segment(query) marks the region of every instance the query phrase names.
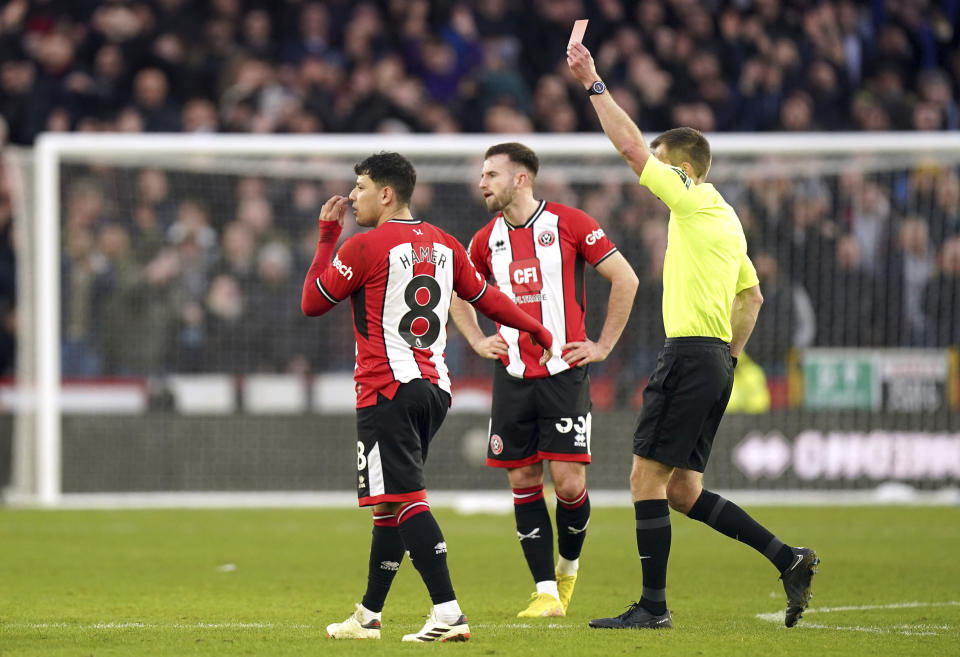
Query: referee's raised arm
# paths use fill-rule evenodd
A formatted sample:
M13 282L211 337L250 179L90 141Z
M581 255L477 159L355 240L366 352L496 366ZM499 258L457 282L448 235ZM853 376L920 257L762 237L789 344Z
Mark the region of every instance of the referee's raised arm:
M582 83L590 98L604 131L620 154L639 177L644 167L651 154L639 128L629 116L614 100L597 73L592 55L581 43L570 43L567 49L567 62L571 71L578 81Z

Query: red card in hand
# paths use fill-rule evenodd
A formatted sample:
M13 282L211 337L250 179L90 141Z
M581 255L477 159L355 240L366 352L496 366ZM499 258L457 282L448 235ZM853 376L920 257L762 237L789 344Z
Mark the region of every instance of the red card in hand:
M575 21L570 37L569 43L582 43L588 23L588 19L581 19Z

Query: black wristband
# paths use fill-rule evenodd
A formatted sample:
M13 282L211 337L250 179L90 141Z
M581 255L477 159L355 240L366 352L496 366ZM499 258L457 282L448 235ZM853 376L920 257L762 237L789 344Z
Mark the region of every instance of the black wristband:
M732 365L733 363L733 368L737 368L736 367L738 363L738 358L734 356L731 355Z

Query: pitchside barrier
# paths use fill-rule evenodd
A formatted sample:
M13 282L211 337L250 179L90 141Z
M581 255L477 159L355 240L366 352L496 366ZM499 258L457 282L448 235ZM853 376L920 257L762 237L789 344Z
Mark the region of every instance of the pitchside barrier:
M495 142L521 140L543 159L536 196L582 208L596 218L637 271L642 282L627 330L608 361L590 368L594 387L590 489L610 491L625 504L631 437L642 389L663 339L659 277L667 236L665 206L645 190L602 135L320 135L314 136L45 134L33 150L6 150L3 170L15 207L18 278L18 363L16 376L0 380L0 481L7 503L54 506L84 503L122 504L143 493L184 501L199 493L235 495L238 503L293 500L311 492L350 502L355 487L355 431L350 374L353 363L352 321L346 307L317 320L299 315L300 286L314 249L318 208L330 195L350 193L354 163L380 149L407 154L419 171L412 211L465 241L489 219L476 190L484 150ZM712 135L714 162L710 177L741 217L767 302L737 373L737 387L705 477L710 487L754 491L776 502L797 491L819 492L831 500L875 490L917 490L948 500L960 477L957 365L960 313L960 134L840 134ZM455 385L454 406L430 453L427 474L430 491L504 492L504 473L484 468L491 364L476 357L451 325L447 353ZM597 337L604 318L607 283L587 266L588 334Z

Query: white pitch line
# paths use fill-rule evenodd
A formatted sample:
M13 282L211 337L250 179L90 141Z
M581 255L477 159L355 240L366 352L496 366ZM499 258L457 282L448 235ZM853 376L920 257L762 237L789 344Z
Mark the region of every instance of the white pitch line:
M568 627L577 627L572 624L563 624L555 623L543 624L521 623L485 623L475 624L471 623L472 627L484 629L537 629L541 628L552 629L556 629Z
M946 631L953 628L949 626L917 625L900 625L887 627L867 626L837 626L808 623L804 623L802 627L818 629L829 629L845 631L855 631L871 633L895 633L904 635L925 636L939 636L938 630ZM915 608L942 607L960 606L960 601L929 602L912 601L908 602L877 605L842 606L808 609L804 611L804 616L817 613L824 613ZM783 618L783 611L774 613L762 613L754 615L757 619L773 622L781 622Z
M268 623L170 623L114 622L83 624L78 624L59 622L57 623L4 623L5 627L17 627L33 629L67 629L90 630L156 629L302 629L313 628L309 625L280 625Z

